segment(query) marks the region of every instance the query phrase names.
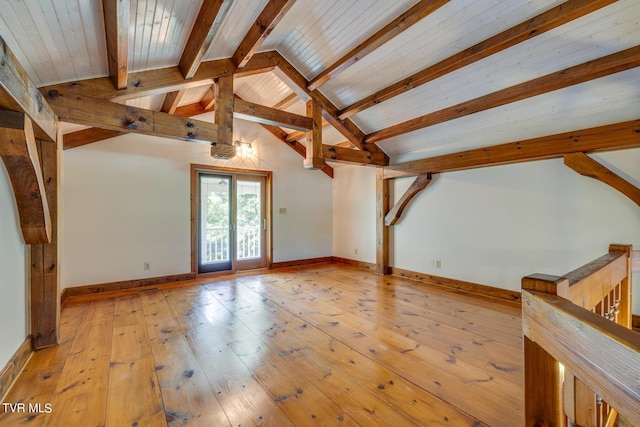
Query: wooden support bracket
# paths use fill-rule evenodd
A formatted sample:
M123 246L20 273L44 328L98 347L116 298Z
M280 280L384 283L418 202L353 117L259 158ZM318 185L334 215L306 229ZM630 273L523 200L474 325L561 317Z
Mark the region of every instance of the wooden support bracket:
M49 243L51 239L51 219L44 186L34 133L31 120L25 113L11 111L0 111L0 155L6 167L12 186L18 209L23 237L27 244Z
M600 181L612 187L625 195L640 207L640 189L635 186L601 164L591 158L586 154L581 152L564 154L564 164L580 174Z
M426 173L418 176L416 178L400 199L387 214L385 217L385 225L388 226L394 225L399 221L404 210L412 199L419 193L428 186L432 179L432 173Z

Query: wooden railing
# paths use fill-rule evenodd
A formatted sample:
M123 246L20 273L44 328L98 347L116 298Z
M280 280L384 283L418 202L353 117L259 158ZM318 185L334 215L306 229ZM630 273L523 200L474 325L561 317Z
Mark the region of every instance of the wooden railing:
M231 232L229 227L207 227L203 237L202 263L210 263L230 260L230 246ZM247 226L239 226L237 230L237 243L236 258L242 260L260 257L262 243L260 234L261 230L259 225L249 225Z
M562 277L537 274L522 279L522 315L524 338L525 389L525 426L582 426L587 427L640 426L640 334L630 330L632 321L631 300L632 247L624 245L611 245L608 254Z

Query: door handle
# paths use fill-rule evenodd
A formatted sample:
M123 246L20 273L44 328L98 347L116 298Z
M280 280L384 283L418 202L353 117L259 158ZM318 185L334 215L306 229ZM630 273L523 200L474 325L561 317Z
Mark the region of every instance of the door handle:
M267 228L267 222L266 218L264 219L263 220L263 230L266 230Z

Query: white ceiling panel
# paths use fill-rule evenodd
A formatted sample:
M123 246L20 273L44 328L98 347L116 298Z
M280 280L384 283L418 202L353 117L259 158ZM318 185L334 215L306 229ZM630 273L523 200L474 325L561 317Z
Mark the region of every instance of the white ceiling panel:
M334 128L332 126L328 126L323 128L322 136L322 140L323 144L329 145L333 145L347 141L346 138ZM308 139L303 138L298 141L306 145Z
M183 106L192 104L201 102L200 101L211 87L209 84L204 86L200 86L191 88L186 90L181 99L178 106Z
M529 40L515 47L503 51L439 78L431 82L364 111L352 117L355 123L367 134L383 128L509 87L640 44L640 21L634 10L638 7L637 0L625 0L608 7L599 15L588 15L578 20Z
M164 100L165 95L161 94L160 95L156 95L127 100L125 103L127 105L139 108L156 111L160 111L162 107Z
M298 0L287 13L285 17L270 35L260 50L277 50L286 58L309 80L391 21L415 4L416 0L354 0L350 1L338 0Z
M139 71L177 65L181 56L203 0L131 0L130 12L129 66L131 71Z
M425 18L418 24L413 26L352 66L321 87L321 91L336 103L339 108L343 108L387 86L411 75L450 56L531 18L563 2L562 0L537 0L525 2L518 0L484 0L475 2L467 1L451 1Z
M219 28L210 47L204 56L204 60L210 60L231 57L262 10L267 3L267 0L233 0L230 6L226 12L226 16Z
M38 85L102 76L108 73L101 2L91 2L79 0L56 1L52 0L31 1L15 0L3 0L0 9L0 32L32 80Z
M378 145L397 162L406 160L456 152L463 150L494 145L631 120L637 120L640 116L640 67L627 71L531 98L440 124L382 141Z
M288 111L297 114L302 115L306 115L306 102L302 99L298 98L298 100L285 111Z
M267 106L272 106L293 92L289 87L272 72L237 78L234 79L234 92L244 100Z
M334 145L346 141L346 138L339 132L331 126L323 127L323 132L322 136L323 144Z

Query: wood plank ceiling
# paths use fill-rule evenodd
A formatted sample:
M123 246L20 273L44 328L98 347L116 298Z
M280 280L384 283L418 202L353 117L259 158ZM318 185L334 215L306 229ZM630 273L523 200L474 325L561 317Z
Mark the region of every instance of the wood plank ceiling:
M358 163L387 164L427 158L620 123L640 120L640 9L636 0L419 0L129 0L82 1L78 0L43 0L36 2L9 0L0 9L0 34L45 97L54 89L56 96L48 98L56 110L56 97L67 92L178 116L194 116L216 109L214 78L234 74L235 116L256 120L303 156L309 129L296 127L312 99L322 109L324 158ZM109 132L71 129L65 138L66 146L80 145L131 130L108 125ZM413 169L411 173L436 172L436 165L433 170ZM70 115L63 120L81 123ZM627 143L622 148L640 146Z

